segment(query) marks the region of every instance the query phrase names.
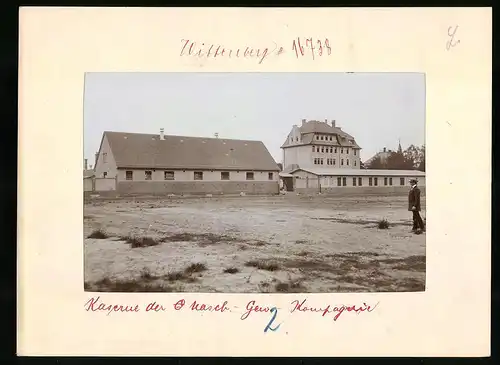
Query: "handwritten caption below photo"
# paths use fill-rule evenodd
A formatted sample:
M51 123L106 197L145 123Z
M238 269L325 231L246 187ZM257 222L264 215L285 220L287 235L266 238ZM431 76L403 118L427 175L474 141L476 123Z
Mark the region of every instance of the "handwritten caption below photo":
M309 57L314 60L319 57L331 56L332 52L329 39L301 38L299 37L290 41L288 45L279 45L274 42L269 42L273 44L260 47L243 46L239 47L228 47L220 44L216 44L194 41L190 39L181 39L181 47L180 56L189 57L219 59L223 58L230 59L255 59L260 64L270 57L276 57L291 53L296 59L300 58Z
M234 313L239 314L240 320L245 320L251 317L256 317L256 314L267 314L266 318L262 318L264 332L273 331L277 331L283 322L279 323L279 311L288 311L291 313L316 313L324 317L330 316L336 322L344 313L359 314L364 312L369 313L375 310L379 303L373 305L369 305L364 302L358 305L327 305L318 307L309 305L306 299L296 299L290 302L289 308L280 308L270 305L263 305L254 300L249 301L244 308L240 308L230 305L227 300L220 303L202 303L195 300L188 302L184 299L180 299L168 305L152 301L145 305L129 305L107 303L99 296L92 297L85 303L84 307L87 312L99 312L108 315L112 313L132 313L145 312L154 313L170 311L171 312L182 311L224 313Z

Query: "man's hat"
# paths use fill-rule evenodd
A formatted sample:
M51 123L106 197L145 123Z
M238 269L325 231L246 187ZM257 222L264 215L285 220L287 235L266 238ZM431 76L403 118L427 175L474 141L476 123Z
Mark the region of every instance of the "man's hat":
M411 183L415 183L415 184L419 181L416 179L410 179L409 183L410 182Z

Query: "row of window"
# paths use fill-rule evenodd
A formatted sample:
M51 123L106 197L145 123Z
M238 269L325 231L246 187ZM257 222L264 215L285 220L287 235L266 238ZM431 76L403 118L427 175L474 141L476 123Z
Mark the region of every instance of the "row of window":
M336 164L336 159L334 158L327 158L326 161L327 161L327 165L335 166ZM322 158L314 158L314 164L317 165L323 165L324 163L324 159ZM344 164L344 159L341 159L340 161L342 167ZM346 159L346 165L349 166L349 159ZM357 166L357 162L358 161L354 160L354 166Z
M337 186L346 186L347 184L347 178L345 177L338 177L337 180ZM353 186L362 186L362 178L360 177L353 177L352 180ZM369 186L378 186L378 177L369 177ZM388 186L386 185L392 186L393 184L393 179L392 177L386 178L388 177L384 177L384 186ZM405 178L403 177L401 178L400 179L400 185L405 185Z
M321 146L312 146L312 152L331 153L337 153L337 147ZM357 153L356 149L353 149L353 155L357 156L356 155ZM346 148L345 151L346 154L349 154L349 148ZM344 152L344 148L341 148L340 151L341 154L345 153Z
M164 180L175 180L175 171L164 171ZM194 180L204 180L204 175L202 171L194 171L193 176ZM220 180L230 180L230 172L226 171L222 171L220 174ZM152 180L152 172L153 171L149 170L144 171L144 176L145 180ZM133 180L134 171L128 170L126 173L126 180ZM246 172L246 180L254 180L254 172ZM274 173L269 171L268 176L268 180L274 180Z

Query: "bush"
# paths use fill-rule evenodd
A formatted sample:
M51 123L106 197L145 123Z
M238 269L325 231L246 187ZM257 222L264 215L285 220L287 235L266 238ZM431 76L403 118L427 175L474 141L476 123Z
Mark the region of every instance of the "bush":
M232 267L234 268L228 268L223 271L225 273L234 274L239 272L239 269Z
M160 241L153 239L155 238L147 237L128 236L126 237L122 237L122 239L126 241L128 243L130 243L132 248L148 247L155 246L160 244Z
M389 227L389 222L385 219L383 219L379 221L377 225L379 229L388 229Z
M275 271L279 270L279 268L278 264L272 262L258 261L250 261L245 264L245 266L250 267L254 267L258 269L270 271Z
M105 239L110 237L105 231L101 229L96 229L98 230L94 230L87 238L100 239Z

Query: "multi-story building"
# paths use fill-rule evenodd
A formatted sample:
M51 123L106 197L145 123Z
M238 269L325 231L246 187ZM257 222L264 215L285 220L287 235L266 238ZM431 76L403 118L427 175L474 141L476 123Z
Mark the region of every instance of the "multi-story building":
M307 121L303 118L301 126L293 125L292 129L288 135L286 140L281 147L283 151L283 168L285 172L300 166L301 168L318 167L336 169L340 168L349 169L360 169L360 152L361 148L356 142L354 137L347 133L337 126L334 119L329 123L327 119L323 122L314 120Z
M361 147L356 143L355 138L336 125L335 120L322 122L314 120L307 121L303 118L301 126L294 125L287 138L281 147L283 151L283 171L279 174L286 190L301 192L331 192L348 193L371 192L378 193L382 192L391 193L406 192L410 179L418 179L421 187L425 187L425 172L413 170L379 170L361 169L360 153ZM383 157L388 152L384 148Z

